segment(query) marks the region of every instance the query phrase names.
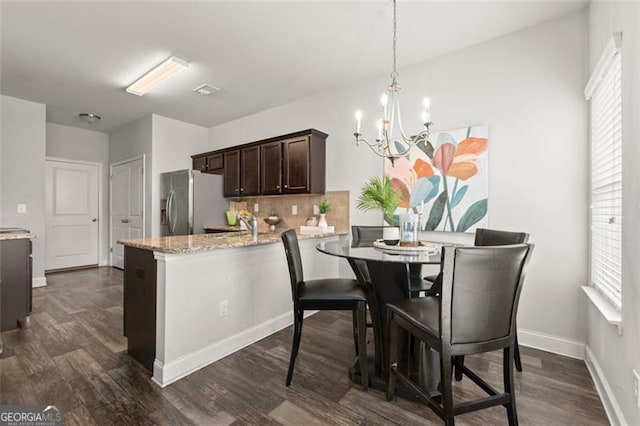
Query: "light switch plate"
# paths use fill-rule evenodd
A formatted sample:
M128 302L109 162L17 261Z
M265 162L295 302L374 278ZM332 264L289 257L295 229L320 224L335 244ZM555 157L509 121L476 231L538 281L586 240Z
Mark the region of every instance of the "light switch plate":
M313 215L319 215L319 209L318 205L313 205Z
M297 205L293 205L291 209L291 214L295 216L296 215L298 214L298 210Z
M254 203L254 207L253 210L255 213L259 212L259 203Z
M25 204L18 204L17 209L17 213L26 213L27 211L27 205Z

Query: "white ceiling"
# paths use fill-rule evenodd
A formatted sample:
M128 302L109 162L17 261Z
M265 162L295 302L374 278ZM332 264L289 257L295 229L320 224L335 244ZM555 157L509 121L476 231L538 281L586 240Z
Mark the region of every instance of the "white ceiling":
M1 1L1 52L0 90L2 94L47 104L47 121L108 132L138 118L153 113L208 127L323 91L348 85L360 79L389 73L391 65L391 4L389 0L366 1L136 1ZM400 67L547 21L584 7L586 0L542 1L398 1L398 63ZM141 97L126 93L123 88L171 54L190 61L189 68ZM207 98L191 91L203 83L219 87L223 90ZM102 116L102 121L90 127L78 119L79 112L92 112Z

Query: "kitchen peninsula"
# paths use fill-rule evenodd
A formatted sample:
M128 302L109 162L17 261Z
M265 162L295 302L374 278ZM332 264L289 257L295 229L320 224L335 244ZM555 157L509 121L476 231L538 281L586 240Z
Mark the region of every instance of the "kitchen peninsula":
M224 233L123 240L117 242L125 246L124 271L124 333L128 340L128 353L153 372L153 382L163 387L197 370L285 327L292 323L292 306L287 265L279 233L259 234L256 238L246 233ZM316 243L344 238L346 231L334 234L300 235L300 246L306 275L312 279L338 274L339 263L337 259L322 255L315 250Z

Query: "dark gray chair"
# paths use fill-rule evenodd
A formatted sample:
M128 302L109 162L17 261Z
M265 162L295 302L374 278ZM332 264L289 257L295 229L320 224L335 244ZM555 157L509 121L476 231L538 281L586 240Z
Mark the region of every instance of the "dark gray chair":
M291 229L282 233L281 237L284 245L291 282L292 297L294 308L294 332L289 366L286 381L286 386L290 386L296 359L300 345L304 310L351 310L353 314L354 342L360 366L362 387L365 392L368 388L368 374L366 348L366 298L358 280L334 278L311 280L304 280L302 263L297 236L295 230Z
M352 225L352 247L371 247L375 240L382 239L384 226L368 226ZM409 266L409 289L411 297L418 297L421 292L427 292L431 288L432 282L421 278L421 265L413 264ZM368 274L364 260L356 263L362 274L367 278ZM354 269L354 265L351 265L357 277L359 272Z
M521 232L513 232L489 229L481 228L477 228L475 234L474 246L496 246L525 243L528 242L529 234ZM435 283L430 286L430 290L427 293L428 296L438 296L440 291L442 275L438 275L428 276L424 278L427 281ZM520 372L523 370L521 360L517 335L516 336L514 359L516 369ZM456 380L462 380L462 374L456 367ZM458 359L458 364L464 364L464 358Z
M454 416L498 405L505 405L510 426L518 423L514 390L513 361L516 332L516 316L524 275L524 268L534 247L528 243L502 246L478 247L443 247L443 273L441 298L430 297L403 300L386 306L389 331L388 351L390 355L387 367L387 400L393 400L396 378L414 392L449 425L454 425ZM471 401L454 404L452 389L452 369L459 356L494 351L503 348L503 372L504 392L499 392L464 365L456 366L490 396ZM440 354L440 396L427 392L413 381L411 377L398 369L398 333L401 328Z

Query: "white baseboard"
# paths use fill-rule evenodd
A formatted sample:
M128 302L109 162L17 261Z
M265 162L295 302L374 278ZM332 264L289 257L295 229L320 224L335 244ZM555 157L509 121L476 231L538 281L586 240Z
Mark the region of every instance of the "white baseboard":
M38 277L32 279L32 288L34 288L43 287L47 285L46 277Z
M624 425L628 424L625 419L622 411L612 391L595 355L587 345L585 351L585 362L604 407L610 423L613 425Z
M213 344L164 364L157 359L154 360L152 381L161 387L165 387L174 382L206 366L287 327L293 323L293 315L291 312L279 316L263 323L243 331L222 341ZM310 311L305 313L305 318L317 312L318 311Z
M561 355L583 360L585 357L585 343L561 337L546 334L535 331L518 328L518 339L519 345L534 348Z

